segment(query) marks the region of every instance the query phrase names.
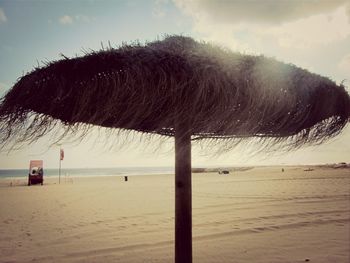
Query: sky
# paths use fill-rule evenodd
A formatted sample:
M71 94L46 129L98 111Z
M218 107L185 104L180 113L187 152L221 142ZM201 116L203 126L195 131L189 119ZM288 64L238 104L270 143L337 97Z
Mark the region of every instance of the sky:
M118 46L125 42L139 41L142 43L160 38L167 34L179 34L214 43L237 52L256 55L263 54L283 62L291 63L315 73L328 77L339 84L344 83L349 93L350 81L350 0L279 1L275 0L255 1L161 0L98 1L91 0L79 1L32 1L0 0L0 97L11 88L18 78L45 62L60 59L62 54L69 57L83 55L85 50L98 50L103 46ZM4 150L0 150L0 169L27 168L31 159L43 159L45 168L58 168L60 147L65 150L65 158L62 163L62 168L85 167L174 166L173 139L168 139L160 145L157 138L146 140L136 133L131 141L122 141L123 147L119 147L121 138L102 138L95 130L91 135L80 143L63 142L62 145L52 144L49 135L32 144L10 152ZM343 162L350 162L350 129L349 124L339 136L320 146L307 147L296 151L251 154L254 150L247 151L246 146L238 147L229 152L219 155L212 155L210 149L201 150L205 145L193 145L192 162L193 166L228 166L286 164L313 164Z

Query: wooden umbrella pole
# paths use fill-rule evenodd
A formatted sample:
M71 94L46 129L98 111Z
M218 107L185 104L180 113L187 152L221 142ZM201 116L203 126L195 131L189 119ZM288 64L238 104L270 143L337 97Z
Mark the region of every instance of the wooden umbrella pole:
M175 126L175 263L192 263L192 206L191 171L191 134L189 131L189 124L182 122Z

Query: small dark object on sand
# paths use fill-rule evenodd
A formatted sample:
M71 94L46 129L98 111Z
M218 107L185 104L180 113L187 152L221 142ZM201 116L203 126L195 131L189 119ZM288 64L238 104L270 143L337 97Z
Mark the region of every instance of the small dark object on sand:
M305 260L306 262L310 261L310 259L306 258Z
M124 181L128 181L128 176L124 176Z

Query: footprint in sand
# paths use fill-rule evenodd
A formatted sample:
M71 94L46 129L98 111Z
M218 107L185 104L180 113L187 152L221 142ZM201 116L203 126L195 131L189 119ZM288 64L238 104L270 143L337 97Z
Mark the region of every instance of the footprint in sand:
M12 224L10 223L14 222L14 220L10 218L11 219L6 219L2 222L5 224Z

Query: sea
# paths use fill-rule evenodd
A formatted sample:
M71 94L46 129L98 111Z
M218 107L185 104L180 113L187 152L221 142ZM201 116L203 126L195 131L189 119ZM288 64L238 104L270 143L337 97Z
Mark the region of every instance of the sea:
M108 176L140 176L145 175L168 174L174 174L175 172L174 167L119 167L115 168L67 168L61 169L61 176L78 177ZM0 179L16 178L27 177L29 170L27 169L0 169ZM51 177L59 177L59 169L44 169L44 176Z

